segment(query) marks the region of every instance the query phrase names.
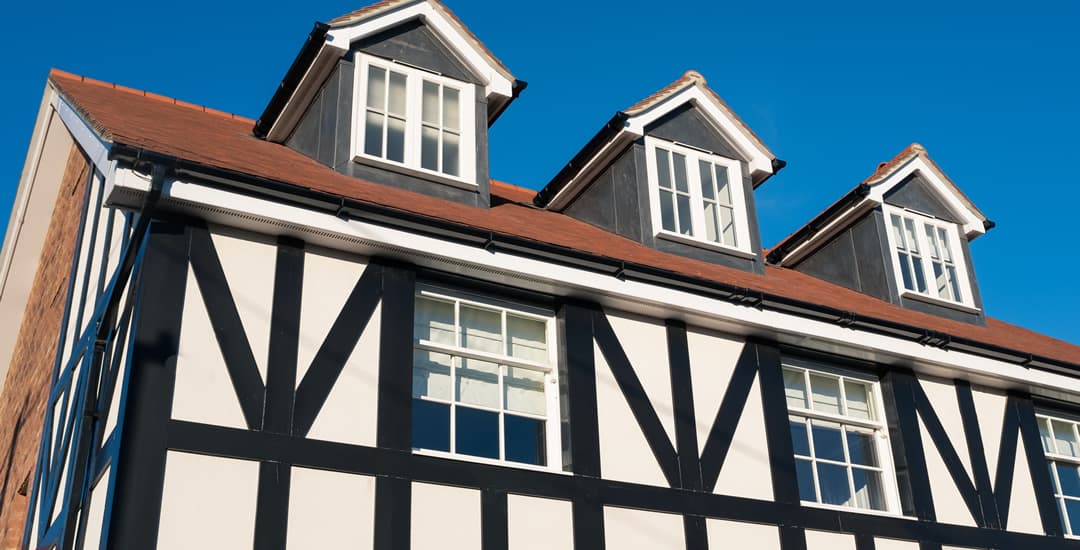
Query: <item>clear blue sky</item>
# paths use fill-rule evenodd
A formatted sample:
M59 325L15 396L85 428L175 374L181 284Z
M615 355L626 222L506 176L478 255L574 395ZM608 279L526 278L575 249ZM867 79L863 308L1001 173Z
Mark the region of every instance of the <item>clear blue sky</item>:
M1069 0L1010 2L768 2L641 2L614 0L533 3L448 0L448 5L529 87L491 130L493 177L533 188L541 188L614 113L672 81L690 67L704 73L709 83L789 166L759 190L757 200L765 244L772 245L806 221L911 142L918 141L998 227L973 243L974 263L989 315L1080 344L1077 208L1080 203L1080 31L1080 2ZM364 0L309 2L224 1L144 2L58 2L10 2L0 23L5 83L0 94L9 114L0 137L0 217L7 220L48 69L54 67L257 118L316 19L324 21L368 3Z

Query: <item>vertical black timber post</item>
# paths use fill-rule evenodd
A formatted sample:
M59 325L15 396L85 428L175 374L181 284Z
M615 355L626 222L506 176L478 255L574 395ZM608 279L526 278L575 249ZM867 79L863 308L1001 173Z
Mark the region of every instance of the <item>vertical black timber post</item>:
M166 426L170 416L175 383L176 363L187 281L190 232L185 226L155 223L150 228L140 270L132 352L125 410L121 412L121 434L116 471L117 476L108 549L156 548L165 473L167 442Z
M791 436L784 385L781 354L777 347L761 343L747 342L746 346L754 346L758 364L758 378L762 403L774 500L778 503L800 505L800 499L793 446ZM779 526L780 543L783 550L806 550L805 530L801 526L784 524Z
M671 393L675 419L676 446L681 488L701 492L703 485L699 456L690 362L686 326L681 320L667 320L666 327ZM708 550L707 527L704 517L686 515L683 519L686 550Z
M968 454L983 517L983 526L998 529L1002 528L991 481L980 427L971 384L964 380L956 380L955 385Z
M405 268L372 263L366 269L382 269L382 277L377 418L377 446L386 449L409 452L412 444L411 414L412 346L415 299L415 272ZM402 478L379 477L376 481L374 547L383 550L409 550L411 543L411 481Z
M1053 498L1054 490L1047 466L1033 403L1030 395L1010 394L1009 399L1014 405L1011 413L1017 414L1020 436L1034 490L1036 502L1045 533L1049 536L1064 537L1057 504Z
M601 477L596 391L593 316L597 308L580 304L565 304L558 317L560 344L560 378L566 382L566 402L568 414L562 425L564 438L569 436L570 462L574 475ZM572 507L574 548L578 550L604 550L604 526L603 507L596 494L587 494L573 500Z
M269 352L267 363L266 395L262 426L264 431L283 434L291 434L296 381L303 280L304 254L303 242L281 237L278 244L271 317ZM256 549L284 550L287 532L289 495L291 476L291 464L275 462L261 462L260 467L254 541Z
M910 370L890 370L882 379L883 398L903 511L905 515L914 515L921 521L936 522L936 515L926 463L914 393L915 377ZM920 550L940 550L941 544L920 541Z
M509 546L508 525L508 496L505 491L492 489L484 489L481 493L481 550L508 550Z

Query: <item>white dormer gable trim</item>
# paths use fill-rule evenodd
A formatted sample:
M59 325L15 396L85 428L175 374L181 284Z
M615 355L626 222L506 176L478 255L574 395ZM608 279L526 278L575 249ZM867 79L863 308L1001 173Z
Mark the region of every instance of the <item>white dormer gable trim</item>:
M910 176L917 173L930 183L932 191L961 222L960 226L966 238L970 241L986 233L985 222L986 218L933 163L920 153L914 156L879 180L867 182L870 187L870 192L867 198L877 204L884 204L886 195Z

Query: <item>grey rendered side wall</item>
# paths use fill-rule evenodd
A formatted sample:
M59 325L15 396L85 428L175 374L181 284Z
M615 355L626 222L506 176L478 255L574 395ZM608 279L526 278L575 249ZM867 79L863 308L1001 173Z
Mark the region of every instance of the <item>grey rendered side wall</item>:
M641 211L637 186L634 150L630 146L602 173L597 177L565 211L567 215L636 241L641 242Z
M797 271L885 300L890 300L891 296L877 226L876 213L872 212L856 222L832 239L829 243L817 250L794 267Z
M400 61L435 72L454 79L479 85L483 82L450 50L441 42L425 24L418 20L414 20L377 34L353 44L352 51L360 51L383 58Z
M885 195L885 202L892 205L913 210L931 215L937 218L957 223L960 221L935 195L930 189L929 185L919 173L911 175Z

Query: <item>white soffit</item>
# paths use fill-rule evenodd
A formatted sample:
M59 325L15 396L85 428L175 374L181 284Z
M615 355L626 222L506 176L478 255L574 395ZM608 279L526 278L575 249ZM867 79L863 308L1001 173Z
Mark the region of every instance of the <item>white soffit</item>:
M867 198L878 204L884 203L886 194L914 173L919 173L930 184L937 197L960 219L962 229L970 241L986 232L984 223L985 217L933 163L928 161L923 153L919 153L879 180L868 182L871 189Z

